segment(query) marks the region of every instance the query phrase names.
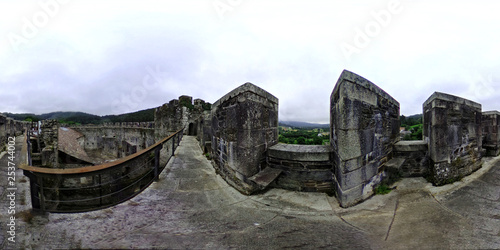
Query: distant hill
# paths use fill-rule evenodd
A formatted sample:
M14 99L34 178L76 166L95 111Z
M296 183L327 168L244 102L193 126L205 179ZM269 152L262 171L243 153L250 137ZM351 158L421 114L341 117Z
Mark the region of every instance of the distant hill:
M81 112L50 112L52 113L43 114L37 117L41 120L45 120L48 119L57 120L61 122L71 122L85 124L93 123L95 124L100 123L101 119L101 117L99 116Z
M412 126L423 123L423 115L421 114L414 114L416 115L407 116L401 115L400 118L401 127Z
M52 119L57 120L62 123L69 123L92 124L99 124L105 122L147 122L154 121L154 116L155 108L150 108L152 109L148 109L135 112L118 115L113 115L99 116L82 112L54 112L38 115L27 113L22 114L2 113L6 116L16 120L29 120L36 121L41 120Z
M148 109L135 112L118 115L109 115L101 117L103 122L147 122L154 121L154 117L155 109L157 108L150 108L152 109Z
M279 124L279 126L291 127L298 128L309 128L307 129L314 128L329 128L330 126L330 124L322 124L312 123L293 121L280 121Z

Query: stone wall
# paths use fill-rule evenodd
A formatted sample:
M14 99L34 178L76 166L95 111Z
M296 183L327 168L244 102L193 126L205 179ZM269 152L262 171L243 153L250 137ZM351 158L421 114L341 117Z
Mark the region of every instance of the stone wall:
M178 100L172 100L164 105L159 107L155 111L155 135L156 141L167 136L172 133L181 129L186 125L183 121L187 121L188 111L187 113L188 107L180 106Z
M426 177L429 173L429 159L428 145L426 141L400 141L394 145L394 159L402 159L401 165L398 166L397 172L398 176L403 178L410 177Z
M197 98L193 103L192 97L188 96L180 96L178 100L173 100L155 109L155 136L156 140L160 140L181 129L184 129L184 133L188 135L190 134L189 128L195 128L196 126L195 121L199 119L203 114L206 111L211 109L211 104Z
M442 185L456 181L481 167L482 136L481 119L482 121L481 105L477 103L455 96L442 93L436 92L423 104L424 118L424 140L428 141L430 157L430 170L432 182L436 185Z
M483 112L482 115L483 143L483 147L486 151L486 156L498 156L500 153L500 135L499 131L500 123L500 112L496 111L491 111L487 112Z
M331 103L330 122L330 142L333 149L333 171L336 184L335 192L342 207L351 206L367 198L373 194L373 187L381 182L384 177L383 167L386 162L392 158L392 147L399 139L399 103L376 85L360 76L348 71L344 70L339 78L330 98Z
M155 127L155 123L153 122L115 122L117 123L110 122L106 122L98 125L90 124L81 125L71 124L66 124L63 126L72 128L73 127L105 127L112 128L110 127L125 128L147 128L154 129Z
M325 192L330 193L334 188L332 169L330 158L332 151L331 147L326 145L293 145L280 143L269 148L267 155L267 163L269 167L281 170L283 171L272 184L271 187L280 188L291 190L311 192Z
M78 127L73 127L73 129L81 133L84 137L83 147L90 157L96 159L97 162L106 160L107 159L114 159L124 157L142 150L154 144L155 142L155 130L150 128L130 127L116 127L94 126L82 126Z
M247 194L254 192L258 188L248 178L256 174L265 167L266 151L278 142L278 99L264 90L250 83L245 83L229 93L214 103L211 113L212 120L211 124L212 132L212 150L214 165L217 172L230 184L241 192Z
M200 145L204 153L208 153L210 156L212 153L211 147L212 135L211 123L212 121L211 112L207 111L204 111L202 115L195 121L197 129L197 131L196 135Z
M19 136L23 134L25 130L30 124L30 122L17 121L0 114L0 150L2 150L4 146L8 141L8 137L13 136Z
M55 120L43 120L40 125L41 133L39 136L40 140L41 148L41 158L42 166L52 168L58 168L58 139L59 123Z

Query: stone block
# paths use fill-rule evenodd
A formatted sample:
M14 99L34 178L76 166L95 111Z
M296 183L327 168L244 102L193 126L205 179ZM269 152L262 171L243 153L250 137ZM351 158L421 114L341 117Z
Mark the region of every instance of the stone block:
M434 184L439 185L446 184L458 180L464 176L469 174L480 166L481 162L482 142L482 118L481 105L466 99L443 93L436 92L423 104L424 116L424 137L428 144L430 160L430 171Z
M494 157L500 155L500 135L499 131L500 123L500 112L496 111L491 111L487 112L482 112L482 128L483 144L483 148L486 149L486 156L492 156Z
M335 178L342 192L338 192L341 203L348 204L361 201L374 191L361 188L361 192L355 188L364 186L375 176L379 176L379 170L392 156L392 147L399 139L399 103L377 86L364 78L351 72L344 70L339 78L330 98L331 104L330 128L331 132L330 143L333 149L332 158Z
M356 158L362 156L361 147L361 139L359 135L359 131L355 130L342 130L338 129L336 133L338 139L337 143L338 145L338 152L342 160L348 160Z
M278 99L264 90L250 83L245 83L221 98L212 105L211 118L212 120L211 133L214 139L212 141L212 150L215 167L225 174L222 176L229 182L230 179L235 178L236 173L240 174L239 182L234 182L230 185L236 185L238 190L248 193L255 191L258 186L254 183L247 179L262 170L265 163L267 149L278 143ZM225 144L230 145L229 150L225 149Z
M377 161L375 161L368 163L361 167L353 171L347 172L343 172L340 167L335 174L336 177L339 182L340 186L344 189L350 189L367 181L371 178L377 174L379 165Z
M346 189L341 187L337 181L336 187L335 185L335 190L336 196L340 204L340 206L345 208L353 206L369 198L374 194L373 189L382 182L382 181L386 176L384 172L381 172L371 178L366 182L354 187L350 189Z

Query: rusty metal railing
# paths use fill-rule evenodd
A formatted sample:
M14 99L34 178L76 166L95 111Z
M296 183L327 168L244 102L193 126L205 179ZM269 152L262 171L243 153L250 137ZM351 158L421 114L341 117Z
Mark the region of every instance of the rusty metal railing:
M158 179L160 174L174 153L183 137L183 128L151 146L134 154L119 159L115 161L94 166L66 169L35 167L24 164L19 167L30 180L30 188L32 205L33 209L51 212L83 212L101 209L116 205L129 199L142 192L153 182Z

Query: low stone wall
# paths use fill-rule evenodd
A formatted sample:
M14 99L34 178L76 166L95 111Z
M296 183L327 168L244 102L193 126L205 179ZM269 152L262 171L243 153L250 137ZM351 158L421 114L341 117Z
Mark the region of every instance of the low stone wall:
M398 169L398 175L403 178L410 177L423 177L428 175L429 171L429 162L428 145L426 141L400 141L394 145L394 158L404 159Z
M283 170L277 179L269 186L291 190L311 192L309 191L331 193L334 187L331 158L332 150L330 146L316 145L293 145L280 143L269 148L267 152L267 161L268 167Z
M423 130L424 140L428 141L428 145L430 156L430 167L431 179L435 185L442 185L451 183L471 173L481 167L482 149L482 131L481 122L482 118L481 105L466 99L443 93L435 92L423 105L423 122L424 120Z
M492 156L494 157L500 155L500 135L499 131L500 125L500 112L496 111L491 111L482 113L483 143L483 147L486 151L486 156Z

